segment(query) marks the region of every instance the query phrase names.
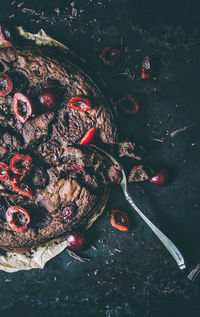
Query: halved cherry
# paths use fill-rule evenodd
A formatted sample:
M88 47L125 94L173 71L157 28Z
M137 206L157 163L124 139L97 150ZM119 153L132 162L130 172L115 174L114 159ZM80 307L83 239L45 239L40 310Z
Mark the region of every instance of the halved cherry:
M15 191L19 194L27 197L31 197L33 194L31 187L27 184L28 183L22 182L20 181L20 177L18 176L11 178L11 182L10 184L14 191Z
M0 96L5 96L9 94L9 92L10 94L13 88L13 84L12 81L10 77L3 73L0 73Z
M154 64L151 57L147 56L146 56L143 61L142 64L141 78L144 79L148 79L153 76L154 70Z
M86 98L75 96L76 97L72 97L69 101L68 99L67 106L70 108L72 108L78 111L88 111L92 108L90 100Z
M81 141L80 140L80 145L84 145L91 142L94 137L96 130L95 128L90 128L92 129L89 129L83 137Z
M9 179L9 173L8 175L9 170L9 166L5 163L0 161L0 181L4 181L8 179Z
M16 30L13 26L8 23L1 23L0 26L0 39L4 45L8 47L13 45L13 44L17 42L19 36L18 35Z
M26 230L28 225L30 222L30 216L28 212L23 208L18 206L11 206L7 209L6 214L6 220L9 225L13 231L16 231L21 233L25 231Z
M15 93L14 97L13 98L13 110L18 120L23 123L32 115L33 111L33 104L31 100L25 95L21 93Z
M18 175L22 175L26 172L30 171L32 168L32 157L28 155L26 155L18 154L11 158L10 163L10 168L13 172L14 173Z
M123 96L118 102L119 105L121 110L126 114L130 115L134 115L139 111L139 107L137 98L131 94L127 94Z
M128 231L130 227L130 222L129 217L127 213L119 209L115 209L111 211L110 216L110 222L112 226L121 231Z
M115 66L120 56L120 50L118 48L109 46L107 46L103 48L99 55L99 57L101 60L105 65L110 67Z

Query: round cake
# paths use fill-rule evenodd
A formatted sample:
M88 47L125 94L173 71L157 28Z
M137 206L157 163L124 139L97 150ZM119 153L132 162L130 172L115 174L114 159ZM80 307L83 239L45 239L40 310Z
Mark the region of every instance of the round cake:
M0 49L0 209L0 247L6 250L22 252L31 249L78 227L83 220L92 214L92 210L101 198L102 194L115 171L108 161L88 144L92 140L100 145L107 144L115 144L117 140L117 130L107 100L89 77L75 65L65 59L53 57L51 48L17 47L9 47Z

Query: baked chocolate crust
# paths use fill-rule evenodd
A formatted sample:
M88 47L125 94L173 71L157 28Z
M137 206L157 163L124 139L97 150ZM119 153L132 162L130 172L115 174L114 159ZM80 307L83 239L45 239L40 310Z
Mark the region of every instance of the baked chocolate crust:
M27 197L16 194L10 185L10 180L0 182L0 246L7 250L17 251L17 252L33 248L63 234L78 225L84 218L89 216L91 211L98 201L108 181L107 177L108 163L101 155L88 146L82 147L78 145L83 136L90 128L95 127L96 131L96 138L107 144L113 144L117 142L117 133L113 117L107 102L103 95L89 77L77 67L68 61L52 57L51 49L27 47L9 47L0 50L0 63L5 67L3 71L13 79L13 90L8 96L0 97L0 160L9 164L10 158L17 154L29 154L33 159L33 169L24 176L33 190L33 196ZM23 123L16 119L12 107L13 94L19 91L35 99L47 82L55 82L62 95L61 101L58 106L49 111L40 113L40 111ZM31 221L26 231L21 233L12 230L5 220L5 213L9 205L16 205L24 208L30 213ZM67 100L74 96L83 96L91 100L92 108L89 112L77 111L66 106ZM75 211L73 217L67 220L63 218L62 210L64 204L73 204Z

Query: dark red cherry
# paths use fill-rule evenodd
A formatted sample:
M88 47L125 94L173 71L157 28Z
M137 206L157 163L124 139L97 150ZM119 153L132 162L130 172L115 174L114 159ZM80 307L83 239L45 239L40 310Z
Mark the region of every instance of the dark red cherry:
M79 252L84 250L86 247L86 240L84 236L81 232L73 232L67 235L67 240L70 245L74 250Z
M41 93L40 93L39 97L39 101L41 105L44 110L49 110L59 105L60 99L59 93L57 92L55 88L50 86L51 87L46 88L45 87Z
M105 65L110 67L115 66L120 56L120 51L119 49L115 47L107 46L108 47L104 47L100 53L99 56L100 59Z
M152 183L158 186L164 186L168 183L169 177L169 173L168 169L164 168L159 169L156 173L151 176L150 181Z
M3 73L0 73L0 96L5 96L11 93L11 92L13 88L13 83L10 77Z
M66 222L70 221L74 216L77 210L77 208L75 204L71 202L66 202L68 203L64 203L61 209L62 211L63 220Z
M6 214L6 220L9 225L13 231L16 231L21 233L25 231L26 231L27 227L30 222L30 216L28 212L23 208L18 206L11 206L7 209Z
M21 122L23 123L28 120L28 119L33 113L33 104L29 97L21 93L15 93L14 97L13 98L13 110L17 119Z

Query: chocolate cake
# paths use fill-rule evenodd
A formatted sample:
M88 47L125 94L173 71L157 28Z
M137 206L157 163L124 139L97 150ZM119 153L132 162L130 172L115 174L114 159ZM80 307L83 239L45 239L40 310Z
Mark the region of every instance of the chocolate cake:
M62 235L79 226L82 220L90 215L94 206L99 200L106 185L113 176L108 161L87 144L94 135L94 142L113 144L117 142L117 133L114 121L106 99L87 75L73 64L66 60L53 58L50 48L9 47L0 49L0 192L0 247L7 250L20 251L29 250L54 238Z

